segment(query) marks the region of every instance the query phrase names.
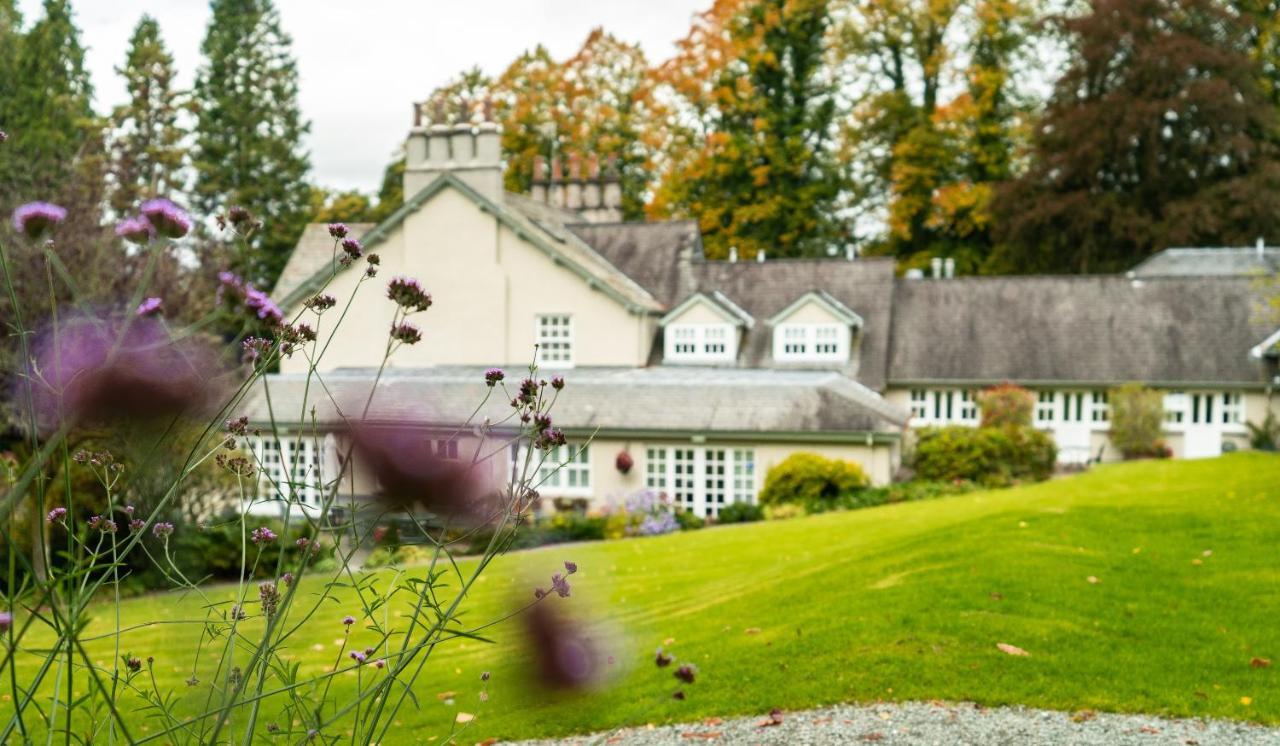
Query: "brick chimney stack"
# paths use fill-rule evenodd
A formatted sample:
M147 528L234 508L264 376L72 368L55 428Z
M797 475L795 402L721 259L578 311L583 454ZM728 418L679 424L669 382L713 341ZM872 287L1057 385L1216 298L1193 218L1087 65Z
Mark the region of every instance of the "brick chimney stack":
M492 102L464 102L452 112L443 100L414 104L414 125L407 139L404 190L406 198L411 197L434 180L440 173L451 172L482 195L495 202L501 202L503 190L501 147L501 132L494 115Z
M586 223L620 222L622 218L622 191L615 158L610 157L603 169L597 156L592 155L584 159L577 153L570 155L566 162L558 158L552 161L549 168L546 159L540 156L536 158L533 165L532 196L536 201L578 212Z

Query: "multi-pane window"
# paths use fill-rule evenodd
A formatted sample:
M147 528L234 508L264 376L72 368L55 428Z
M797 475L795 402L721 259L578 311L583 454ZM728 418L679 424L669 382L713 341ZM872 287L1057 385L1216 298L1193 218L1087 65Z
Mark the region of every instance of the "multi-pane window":
M1056 418L1056 396L1054 391L1041 390L1037 394L1037 398L1034 415L1036 424L1048 424L1054 422Z
M1243 398L1240 393L1224 393L1223 395L1221 411L1223 424L1236 425L1244 423L1244 413Z
M1075 391L1061 392L1062 408L1062 422L1082 422L1086 420L1084 410L1086 401L1084 392Z
M665 355L667 360L673 362L719 362L732 361L736 356L736 340L733 326L729 324L670 324L665 329L666 348Z
M926 419L928 415L929 407L928 409L929 392L923 389L912 389L910 392L910 411L912 419L922 420Z
M976 424L978 420L978 410L976 398L971 390L964 390L960 392L960 399L959 410L957 421L964 424Z
M457 460L459 456L458 447L458 442L453 439L441 439L436 442L436 455L440 458L452 460Z
M751 503L756 499L756 473L753 449L675 446L646 448L646 486L667 493L677 507L705 517L714 517L726 505L737 502Z
M1183 392L1169 392L1164 395L1164 421L1168 424L1182 424L1186 420L1189 407L1189 398L1187 394Z
M536 450L530 453L526 443L513 443L511 449L513 470L520 474L524 469L524 458L533 459L529 465L530 472L536 465L537 471L533 475L533 487L541 492L556 495L589 495L591 487L591 473L589 455L589 446L577 446L569 444L551 449L544 454Z
M774 357L778 361L838 362L848 359L849 328L841 324L781 324L774 330Z
M564 314L551 314L547 315L538 315L536 319L536 341L538 345L538 363L548 365L571 365L573 361L573 336L572 317Z
M1104 423L1109 421L1109 393L1104 390L1092 391L1091 398L1092 402L1091 416L1091 420L1096 423Z
M294 499L306 505L319 505L322 495L319 470L320 466L319 451L313 439L306 437L291 436L281 433L279 438L267 436L252 439L252 445L259 468L259 485L262 493L274 499Z

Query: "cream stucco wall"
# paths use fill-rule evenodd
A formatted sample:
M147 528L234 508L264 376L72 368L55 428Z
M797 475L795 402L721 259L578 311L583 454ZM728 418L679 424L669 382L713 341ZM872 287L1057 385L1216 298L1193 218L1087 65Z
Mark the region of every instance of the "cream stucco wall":
M731 318L723 312L715 308L707 301L700 299L692 303L679 314L670 320L667 324L716 324L735 323L738 319Z
M644 365L655 331L655 319L631 311L520 237L453 188L445 188L412 214L374 249L383 260L377 278L363 280L358 268L340 273L325 291L338 299L338 307L323 314L318 328L322 347L334 336L318 366L322 371L343 367L376 367L382 359L394 310L384 291L388 281L399 274L418 279L433 296L434 306L410 320L424 332L421 343L399 349L389 362L391 368L410 368L446 364L485 365L521 365L533 359L537 314L563 313L572 316L574 365ZM306 357L297 355L282 362L282 372L305 372ZM358 292L341 327L332 334L341 310L358 286Z
M827 306L812 297L792 311L789 315L777 321L778 324L817 324L846 323L833 314Z

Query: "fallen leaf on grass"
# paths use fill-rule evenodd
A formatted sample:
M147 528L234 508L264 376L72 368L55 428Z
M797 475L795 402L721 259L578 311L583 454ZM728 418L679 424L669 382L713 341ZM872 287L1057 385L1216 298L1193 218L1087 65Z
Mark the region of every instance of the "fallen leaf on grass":
M761 629L757 627L752 627L744 630L744 633L748 635L756 635L760 633Z
M1240 699L1241 704L1245 706L1250 706L1252 702L1252 698L1248 696L1242 696Z
M444 691L446 692L441 692L436 695L438 700L444 701L456 698L456 692L452 691Z
M1029 656L1030 654L1025 650L1013 645L1005 643L997 643L996 647L1001 651L1012 656Z
M866 742L877 742L882 741L885 737L883 733L877 732L870 732L859 736L859 740Z
M474 715L469 713L463 712L458 712L455 718L455 722L462 724L468 723L474 720Z
M1086 577L1087 582L1091 584L1097 584L1101 581L1095 576L1090 576Z
M988 595L994 600L999 601L1003 599L1003 595L998 592L993 592Z
M1204 550L1202 554L1205 558L1206 557L1212 556L1213 553L1212 550Z
M1090 710L1082 710L1075 713L1070 717L1073 722L1080 723L1087 722L1096 718L1097 714L1096 711Z
M770 713L768 718L757 723L757 727L769 727L781 725L783 721L783 712L775 707Z
M705 733L691 732L686 732L681 734L681 737L687 739L710 740L718 739L723 733L719 731L710 731Z
M1198 566L1203 565L1203 561L1201 559L1197 558L1191 561L1192 564Z
M722 724L723 720L717 717L711 717L704 719L703 724L707 726L714 726Z
M1271 666L1271 660L1258 657L1253 657L1250 662L1251 667L1256 668L1267 668Z

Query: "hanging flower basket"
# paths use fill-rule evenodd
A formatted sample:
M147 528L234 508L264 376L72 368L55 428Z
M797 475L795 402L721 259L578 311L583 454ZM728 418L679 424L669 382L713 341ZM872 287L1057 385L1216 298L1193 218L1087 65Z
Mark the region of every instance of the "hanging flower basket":
M623 450L618 453L615 459L615 465L618 471L623 474L628 474L634 464L633 458L627 451Z

